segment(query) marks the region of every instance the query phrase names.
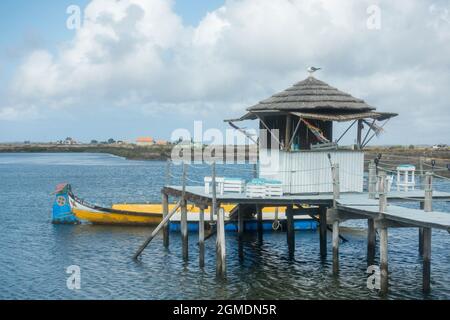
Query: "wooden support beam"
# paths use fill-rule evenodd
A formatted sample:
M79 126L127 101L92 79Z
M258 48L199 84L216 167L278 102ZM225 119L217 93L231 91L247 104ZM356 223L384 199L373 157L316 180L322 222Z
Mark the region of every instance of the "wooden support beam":
M163 219L166 218L169 213L169 199L168 195L163 193L162 196L163 217ZM163 244L165 248L168 248L169 246L169 235L170 225L170 221L168 221L168 222L163 228Z
M295 242L294 221L294 217L292 211L293 211L293 207L292 205L288 205L286 209L287 227L287 239L288 247L289 257L292 258L294 257L295 249Z
M422 251L423 255L423 293L429 293L431 288L430 284L431 272L431 248L432 228L423 228L423 241L422 245L423 247ZM431 172L427 172L425 176L425 191L424 212L430 212L433 210L432 199L433 190L432 186L433 180L433 175Z
M327 254L327 207L323 206L319 206L319 217L320 225L319 223L320 233L320 254L322 259L326 258Z
M188 261L188 232L187 211L187 204L186 200L182 199L181 210L181 216L180 227L181 231L182 249L182 256L184 261Z
M431 289L430 280L431 282L431 247L432 233L432 229L430 228L424 228L423 231L423 292L425 293L429 293Z
M370 266L374 265L375 257L376 239L376 235L375 224L374 219L368 219L368 225L367 246L367 265Z
M420 208L426 212L432 212L433 208L432 201L433 189L432 187L433 177L432 173L428 172L425 175L425 194L424 201L420 203ZM420 256L423 256L424 246L424 237L423 232L424 228L419 228L419 252Z
M182 187L181 212L181 216L180 227L181 231L182 251L182 256L184 261L188 261L188 231L187 212L186 189L187 169L187 165L183 162Z
M357 143L358 149L362 149L362 136L363 124L363 120L361 119L358 120L357 137Z
M263 238L263 219L262 215L263 207L260 205L256 205L257 224L257 228L258 240L260 242L262 242Z
M339 221L335 220L333 223L332 241L333 251L333 274L337 275L339 272Z
M198 208L200 209L199 216L199 265L202 269L205 265L205 224L204 215L205 207L201 206L203 207Z
M419 254L422 258L423 254L423 229L421 226L419 229L419 241L418 248ZM424 203L422 200L420 203L420 209L423 210L424 210Z
M241 205L238 205L238 249L238 253L240 258L243 258L244 254L243 249L243 237L245 225L244 220L244 214L243 209Z
M379 230L380 236L380 278L381 283L380 285L381 289L380 290L382 295L387 294L388 290L388 229L386 226L382 226ZM386 172L382 171L384 172L380 172L379 179L379 220L384 220L384 214L387 209L387 197L386 193L387 189Z
M225 233L225 225L224 216L225 214L223 209L219 209L217 213L217 226L216 249L216 275L223 278L226 274L226 256Z
M379 230L380 238L380 290L381 294L384 295L388 293L388 229L386 228L382 228Z
M145 249L150 243L157 234L162 230L163 226L167 224L170 219L176 212L180 207L181 206L181 202L179 202L175 207L163 220L153 231L149 238L144 242L138 250L133 257L136 261Z

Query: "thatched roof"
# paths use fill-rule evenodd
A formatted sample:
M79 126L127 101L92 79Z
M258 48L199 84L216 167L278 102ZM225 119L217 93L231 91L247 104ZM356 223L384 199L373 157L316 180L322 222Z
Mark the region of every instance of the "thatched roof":
M311 76L306 79L283 91L274 95L270 98L262 101L256 105L246 109L251 112L266 111L312 111L316 112L320 110L330 112L364 112L376 110L375 108L365 103L364 100L358 99L333 87Z

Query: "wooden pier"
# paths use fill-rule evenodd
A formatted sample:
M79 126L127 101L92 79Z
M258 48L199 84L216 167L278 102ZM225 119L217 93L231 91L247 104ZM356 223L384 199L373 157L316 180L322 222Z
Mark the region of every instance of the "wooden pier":
M225 219L223 210L218 209L224 204L235 204L231 217L238 222L239 244L241 250L244 220L251 219L257 222L258 240L263 240L263 209L267 207L286 208L286 227L288 255L293 258L295 253L295 241L294 222L296 216L309 216L320 223L320 258L325 259L327 255L327 231L332 230L333 273L339 274L340 223L347 220L368 220L367 259L369 267L374 264L378 232L380 251L381 294L386 294L388 290L388 248L390 228L419 228L419 252L423 258L423 292L430 291L431 229L442 229L450 232L450 213L433 212L432 201L450 201L450 193L433 192L433 173L426 174L424 190L388 192L389 188L386 177L387 169L379 166L381 155L370 163L368 175L368 193L364 192L364 148L379 134L390 119L398 115L394 113L380 112L363 100L354 97L316 78L310 73L309 77L249 108L242 117L225 121L255 142L250 134L236 125L239 121L258 120L260 130L258 143L258 152L259 165L253 176L277 182L283 196L267 196L259 197L249 196L245 193L216 193L216 163L212 163L211 173L212 181L212 193L207 193L203 187L186 185L186 165L183 166L182 186L174 186L169 183L162 190L165 219L133 257L138 258L158 230L163 229L164 245L169 246L169 234L166 226L174 212L168 212L167 204L170 197L177 201L181 209L182 257L188 259L188 234L186 228L186 206L191 203L202 209L211 208L211 217L216 217L216 268L218 276L224 276L226 271ZM204 266L204 213L200 213L199 235L200 266ZM356 125L357 143L350 147L339 147L339 141ZM422 210L407 209L392 204L398 201L411 201L421 203ZM348 128L336 139L333 130L333 122L350 122ZM415 178L402 182L415 185ZM176 151L184 156L184 149ZM239 250L239 256L243 256L243 251Z
M167 204L170 198L177 199L178 207L181 211L182 255L184 260L188 260L188 234L186 226L187 204L193 204L200 208L199 227L199 266L204 268L205 254L205 223L204 210L211 206L211 212L216 218L216 270L218 276L225 276L226 272L225 220L223 210L218 210L222 204L236 204L236 209L230 219L236 219L238 226L239 244L241 248L244 220L250 218L244 215L244 208L253 207L258 225L257 229L258 239L263 240L263 234L261 226L263 207L286 207L286 212L288 256L293 257L295 253L295 234L293 226L293 217L298 215L313 216L320 222L319 232L320 236L320 258L325 259L327 255L327 228L332 225L332 241L333 273L339 274L340 223L349 220L368 220L367 249L367 263L372 266L375 260L376 230L379 235L380 257L381 293L385 295L388 291L388 228L417 228L421 231L420 251L423 258L423 292L430 292L431 234L431 229L442 229L450 232L450 214L432 211L432 201L450 201L450 193L431 191L432 179L431 174L427 175L429 186L425 191L395 192L386 192L386 174L382 171L377 178L379 182L379 191L372 193L341 193L337 182L333 193L305 195L284 195L280 197L251 198L244 193L226 193L221 195L213 190L212 194L206 194L204 187L190 186L167 186L162 189L162 196L164 207L164 221L153 233L135 255L136 259L157 233L162 230L164 246L169 246L168 224L176 209L169 213ZM393 204L400 201L412 201L423 203L424 210L404 208ZM335 168L337 178L339 168ZM242 257L243 251L239 250Z

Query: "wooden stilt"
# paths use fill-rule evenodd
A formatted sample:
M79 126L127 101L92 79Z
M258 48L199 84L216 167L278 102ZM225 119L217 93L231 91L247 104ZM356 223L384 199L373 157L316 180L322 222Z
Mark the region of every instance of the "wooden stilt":
M376 236L375 223L373 219L368 219L368 226L367 247L367 265L370 266L374 265L375 257L376 240Z
M169 212L169 202L168 195L166 194L162 194L163 217L163 219L166 218ZM168 222L163 228L163 244L165 248L168 248L169 246L169 226L170 222Z
M418 245L419 255L423 257L423 228L419 227L419 243ZM420 202L420 209L423 210L424 210L424 202Z
M203 268L205 264L205 228L204 213L205 207L201 205L199 215L199 264L200 268Z
M226 274L226 255L225 234L224 211L225 210L219 209L217 216L217 230L216 253L217 253L216 260L216 272L217 276L224 277Z
M380 292L384 295L388 293L388 230L385 226L379 230L380 238Z
M379 175L379 220L381 224L381 228L379 229L380 239L380 287L380 291L382 295L387 294L388 290L388 229L386 225L384 225L384 214L387 210L387 193L386 172L382 171Z
M162 230L163 226L167 224L172 216L173 216L180 207L181 205L181 200L175 207L163 220L153 231L152 233L140 247L136 253L134 254L133 259L138 259L139 257L145 249L159 232Z
M257 224L258 241L261 242L262 242L263 238L263 225L262 212L262 208L260 205L256 205L257 223Z
M244 254L243 249L243 235L245 226L244 223L243 211L241 206L239 204L238 207L238 245L239 257L242 258L243 258Z
M340 241L339 234L339 221L337 220L336 219L333 223L332 241L333 249L333 272L335 275L339 273L339 239Z
M430 284L431 272L431 246L432 232L431 228L423 228L423 241L422 245L423 247L422 251L423 255L423 293L429 293L431 288ZM424 212L430 212L433 210L432 199L433 188L432 187L433 178L433 174L427 171L425 178L425 191Z
M182 199L181 212L181 222L180 226L181 228L182 248L182 252L183 260L187 261L188 259L188 235L187 214L187 204L186 200Z
M293 211L293 207L292 205L288 205L286 210L287 226L287 239L288 245L289 257L293 258L295 251L295 241L294 222Z
M323 206L322 206L320 207L319 208L319 215L320 227L319 225L320 231L320 254L322 259L326 258L327 254L327 218L326 216L327 212L327 208Z
M423 292L425 293L429 293L431 288L430 284L431 274L431 246L432 232L431 228L423 228Z
M188 260L188 235L187 214L187 203L185 194L186 184L186 180L187 168L186 164L183 164L183 187L181 205L181 216L180 227L181 231L182 247L182 252L183 260L186 261Z

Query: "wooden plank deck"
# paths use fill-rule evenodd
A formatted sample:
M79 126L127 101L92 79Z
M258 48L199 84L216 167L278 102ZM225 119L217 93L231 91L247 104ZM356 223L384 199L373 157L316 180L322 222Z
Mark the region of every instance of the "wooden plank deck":
M331 205L333 200L333 195L328 193L322 194L286 195L279 197L269 197L255 198L249 197L244 193L226 193L222 195L217 195L217 202L222 203L250 204L277 205L307 204L312 205ZM384 217L389 220L417 227L424 227L442 229L446 230L450 232L450 213L434 212L425 212L421 210L405 208L390 204ZM371 218L376 217L379 213L379 200L370 200L367 193L341 193L340 198L337 202L339 209ZM205 194L203 186L186 186L186 197L188 201L206 204L210 204L212 200L212 194ZM402 192L394 191L387 194L388 200L392 202L405 201L424 201L424 192L419 190L417 191ZM163 189L164 193L172 196L181 197L182 193L182 186L168 186ZM433 200L450 201L450 193L433 191Z
M388 220L402 223L414 227L420 227L442 229L450 232L450 213L436 212L425 212L422 210L406 208L393 205L388 205L386 212L384 212L384 217ZM376 218L379 214L379 205L353 205L346 201L346 204L339 203L338 208L344 211L363 215L364 216Z
M224 203L238 203L242 204L249 203L274 204L295 204L299 203L315 205L328 204L333 200L333 193L310 194L290 195L284 195L280 197L271 197L253 198L249 197L244 193L226 193L222 195L217 194L217 201ZM425 197L424 191L418 190L416 191L403 192L393 191L388 193L387 197L389 201L423 201ZM210 202L213 195L204 193L204 187L200 186L186 186L186 195L190 200L204 202ZM372 203L378 205L378 200L370 200L367 193L341 193L341 203L348 200L354 204L356 200L360 205L368 205ZM163 189L163 192L173 196L180 197L182 193L182 186L168 186ZM433 191L433 200L440 201L450 201L450 193Z

